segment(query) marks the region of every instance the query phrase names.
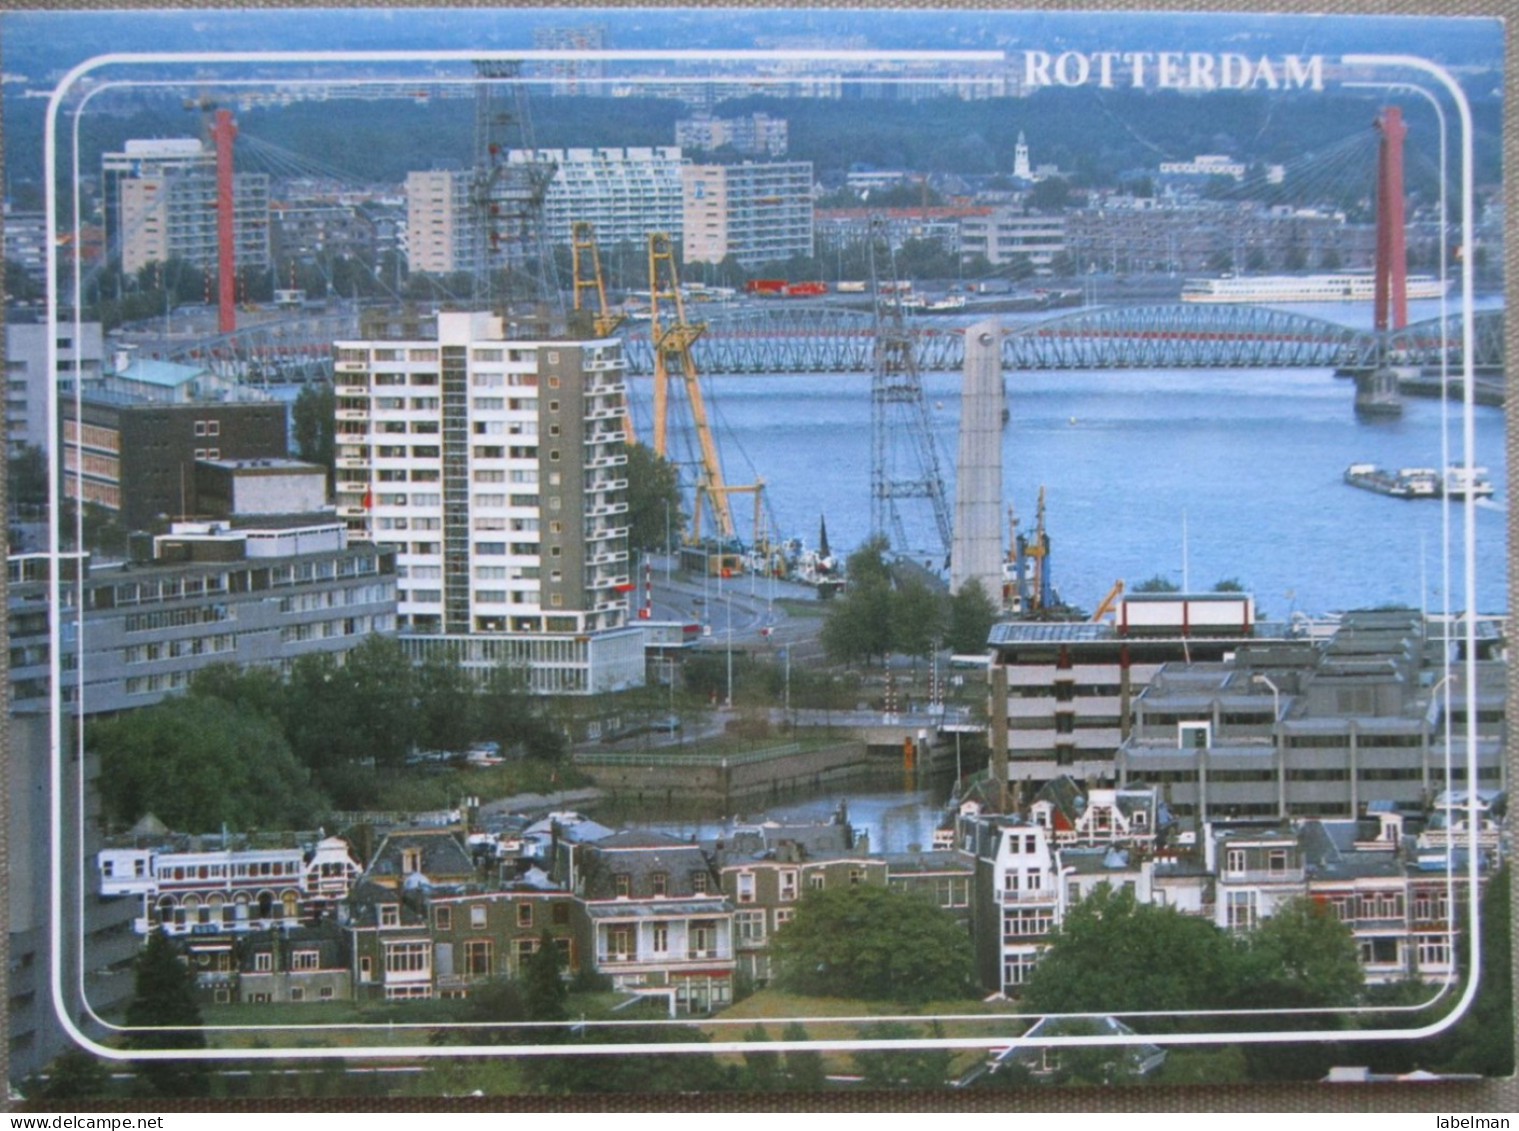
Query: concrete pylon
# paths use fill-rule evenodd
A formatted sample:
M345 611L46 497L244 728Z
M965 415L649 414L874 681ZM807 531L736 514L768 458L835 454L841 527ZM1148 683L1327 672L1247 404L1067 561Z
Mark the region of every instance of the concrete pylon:
M987 596L996 602L1001 594L1003 554L1001 535L1002 488L1002 430L1004 418L1004 399L1001 359L1002 328L993 318L967 327L965 338L950 587L956 593L972 577L979 580Z

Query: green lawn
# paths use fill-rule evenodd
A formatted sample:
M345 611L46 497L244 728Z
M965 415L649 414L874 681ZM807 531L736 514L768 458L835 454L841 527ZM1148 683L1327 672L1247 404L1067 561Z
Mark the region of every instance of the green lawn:
M930 1023L936 1018L955 1017L941 1022L943 1037L1012 1038L1022 1034L1030 1023L1007 1016L1018 1011L1013 1003L972 1000L933 1002L921 1005L805 996L770 988L760 990L716 1016L715 1022L744 1022L740 1024L705 1024L702 1030L713 1040L741 1039L754 1023L762 1023L767 1039L778 1040L791 1018L800 1020L811 1040L850 1040L870 1036L871 1022L860 1018L902 1019L926 1038L930 1036ZM829 1074L848 1074L855 1070L853 1058L846 1052L824 1052L824 1063ZM957 1077L978 1062L986 1053L977 1048L956 1051L952 1070Z

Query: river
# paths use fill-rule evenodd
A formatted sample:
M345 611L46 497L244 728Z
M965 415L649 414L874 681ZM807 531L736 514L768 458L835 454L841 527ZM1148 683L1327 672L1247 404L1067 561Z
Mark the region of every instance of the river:
M1054 583L1066 600L1091 609L1119 578L1130 586L1157 575L1195 590L1238 579L1271 617L1398 603L1436 611L1443 607L1442 508L1438 502L1397 500L1347 486L1341 478L1348 463L1370 461L1390 468L1440 465L1442 412L1438 399L1406 398L1402 419L1370 423L1354 417L1352 383L1321 369L1018 371L1007 376L1009 420L1004 433L1004 498L1016 508L1022 531L1031 529L1039 488L1045 488ZM820 516L826 516L832 547L847 552L870 535L870 376L716 376L704 380L729 484L764 479L771 510L783 534L814 542ZM1486 613L1506 610L1504 421L1502 409L1475 409L1475 459L1499 488L1498 497L1475 508L1476 608ZM959 415L959 374L925 374L923 381L953 507L953 464ZM1451 506L1451 607L1464 608L1462 507ZM925 501L899 503L914 551L934 546L933 520ZM1454 463L1462 458L1460 404L1450 405L1448 447ZM1339 308L1296 308L1347 324L1359 318ZM1414 319L1436 314L1435 304L1415 304ZM747 534L749 508L741 503L734 513ZM634 387L635 409L648 391Z

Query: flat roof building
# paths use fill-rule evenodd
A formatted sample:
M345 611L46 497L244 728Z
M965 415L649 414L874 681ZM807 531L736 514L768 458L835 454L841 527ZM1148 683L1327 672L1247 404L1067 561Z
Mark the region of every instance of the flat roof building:
M398 622L403 642L416 655L446 647L478 674L501 664L521 664L540 692L594 693L643 683L642 632L628 617L632 582L629 565L623 416L626 410L621 343L615 339L508 339L501 317L485 313L441 313L434 318L388 327L371 324L371 339L336 342L337 506L355 537L394 547L400 576Z

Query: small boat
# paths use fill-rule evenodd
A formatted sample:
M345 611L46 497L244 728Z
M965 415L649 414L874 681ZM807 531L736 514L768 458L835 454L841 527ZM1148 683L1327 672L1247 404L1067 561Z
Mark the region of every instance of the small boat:
M1469 476L1464 466L1454 465L1447 469L1443 486L1444 494L1449 498L1463 500L1469 496L1473 498L1491 498L1494 493L1494 486L1487 477L1487 468L1473 468Z

